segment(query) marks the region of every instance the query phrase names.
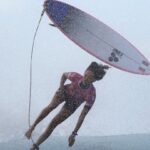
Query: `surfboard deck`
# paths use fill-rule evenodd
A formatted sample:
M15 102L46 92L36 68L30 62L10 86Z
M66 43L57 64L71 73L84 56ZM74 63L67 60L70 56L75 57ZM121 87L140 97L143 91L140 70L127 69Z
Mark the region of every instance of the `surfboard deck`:
M136 48L128 41L118 33L102 22L90 15L81 10L63 2L58 1L54 0L46 0L44 5L47 14L52 21L58 28L63 33L71 40L83 49L92 55L101 60L119 69L129 72L137 74L148 75L150 75L150 63L138 49Z

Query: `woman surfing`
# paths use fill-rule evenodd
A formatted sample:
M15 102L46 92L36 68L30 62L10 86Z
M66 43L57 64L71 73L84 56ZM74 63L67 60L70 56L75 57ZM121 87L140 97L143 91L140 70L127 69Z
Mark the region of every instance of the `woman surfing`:
M59 89L56 92L53 98L49 104L43 109L35 121L27 131L24 135L29 139L30 139L33 131L39 122L40 122L53 110L59 105L63 102L65 102L63 106L56 116L53 118L45 130L40 136L37 140L35 144L34 143L30 150L34 150L39 149L39 145L43 143L52 133L55 128L73 114L81 104L85 102L85 104L81 113L74 129L69 137L68 141L68 145L71 146L75 143L75 138L85 118L89 111L92 107L95 101L96 95L96 91L94 86L93 83L100 80L105 76L106 72L109 68L109 66L96 63L97 62L92 62L85 71L83 77L81 74L74 72L68 72L63 74L61 78ZM70 80L72 82L69 84L65 84L66 80Z

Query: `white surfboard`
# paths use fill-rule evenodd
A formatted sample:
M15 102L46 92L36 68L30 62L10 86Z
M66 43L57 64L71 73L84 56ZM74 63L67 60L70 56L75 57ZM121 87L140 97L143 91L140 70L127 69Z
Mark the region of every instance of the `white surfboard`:
M115 31L100 21L88 14L68 4L58 1L52 0L48 0L50 1L45 1L46 12L49 17L52 21L60 30L62 32L70 39L79 46L83 49L97 58L115 67L125 71L137 74L148 75L150 75L150 62L128 41Z

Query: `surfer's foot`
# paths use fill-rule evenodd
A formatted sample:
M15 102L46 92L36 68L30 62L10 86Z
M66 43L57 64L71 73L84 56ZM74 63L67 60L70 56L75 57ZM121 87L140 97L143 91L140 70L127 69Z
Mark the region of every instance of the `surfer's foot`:
M39 150L39 146L36 144L34 144L32 148L29 150Z
M32 128L28 128L30 129L25 133L25 136L28 138L26 139L30 139L32 134L33 129Z

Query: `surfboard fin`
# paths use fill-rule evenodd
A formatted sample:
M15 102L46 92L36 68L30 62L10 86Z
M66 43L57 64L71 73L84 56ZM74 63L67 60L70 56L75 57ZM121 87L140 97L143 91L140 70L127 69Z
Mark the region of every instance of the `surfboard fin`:
M50 26L55 27L57 27L53 24L49 23Z

